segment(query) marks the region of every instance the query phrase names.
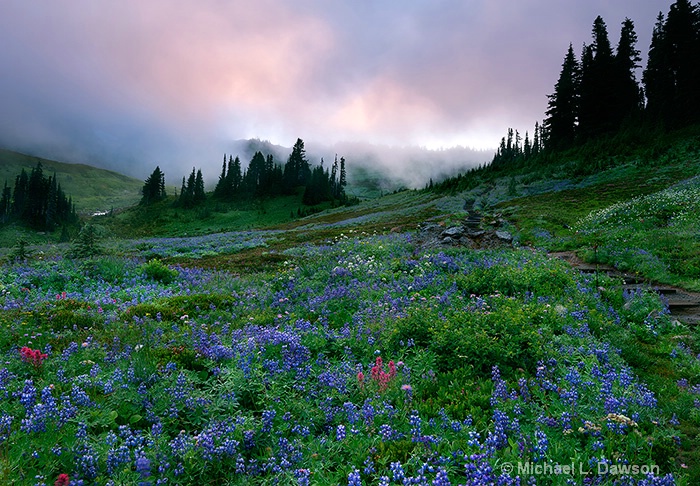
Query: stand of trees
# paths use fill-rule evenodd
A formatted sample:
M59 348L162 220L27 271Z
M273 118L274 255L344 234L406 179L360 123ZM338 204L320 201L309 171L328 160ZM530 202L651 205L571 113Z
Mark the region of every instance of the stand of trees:
M41 231L52 231L63 225L76 223L78 219L75 208L71 198L66 196L57 180L56 173L48 177L44 175L42 164L38 162L28 175L24 168L16 177L13 189L5 182L0 199L0 223L18 222Z
M509 127L507 136L503 138L488 169L497 170L526 162L542 153L567 149L595 138L614 134L623 129L637 126L675 128L700 122L700 64L697 60L700 49L700 5L693 5L687 0L678 0L671 6L667 17L659 13L654 29L646 66L640 84L635 76L641 60L633 21L628 18L622 22L617 47L613 50L604 20L599 16L593 21L592 42L584 45L579 60L571 43L568 48L553 93L548 95L548 105L544 122L536 124L533 139L526 132L524 141L518 131Z
M211 197L220 201L231 202L243 202L261 198L293 194L303 189L302 203L311 206L327 201L334 201L342 204L347 202L345 191L347 180L345 159L336 157L330 172L325 166L322 158L320 165L312 168L306 157L304 142L298 138L284 166L276 163L272 155L265 155L257 151L244 171L239 157L224 156L221 173ZM193 169L188 177L183 177L180 192L176 197L175 206L185 208L195 207L205 202L207 198L201 169ZM146 180L142 189L142 204L147 205L165 198L165 174L157 167Z
M508 129L507 136L502 138L499 146L489 166L488 167L493 170L497 170L505 166L511 166L516 163L526 162L532 158L538 155L544 150L544 146L542 138L542 128L538 122L535 124L532 141L527 130L523 139L517 130L510 128Z
M325 201L346 202L345 187L347 183L346 178L345 159L341 157L339 162L336 158L330 173L321 160L321 165L312 168L307 159L303 139L297 139L292 151L283 167L275 162L272 155L265 156L260 152L255 153L246 170L242 172L240 159L229 156L227 163L225 155L221 174L213 194L217 199L225 201L240 201L263 197L292 194L300 188L304 188L302 202L307 205L315 205Z
M206 200L205 187L202 173L200 169L195 172L195 167L192 171L187 179L183 176L180 194L176 202L176 206L187 208L190 208L198 205L202 203Z
M672 128L680 127L700 121L700 64L697 60L700 49L700 6L691 4L688 0L678 0L671 6L667 17L660 12L654 29L646 66L643 72L642 85L637 81L635 72L640 66L640 51L636 49L637 37L632 20L626 18L622 23L619 40L614 53L609 39L606 24L600 16L595 19L592 30L593 42L585 46L578 61L570 44L563 63L559 78L549 99L548 108L543 126L547 146L553 149L564 149L598 136L614 133L626 124L631 125L644 123Z
M654 29L645 68L642 72L641 83L636 79L641 60L633 21L627 18L622 22L618 43L613 50L604 20L599 16L593 21L592 42L584 45L578 60L572 44L567 49L553 93L548 95L548 105L543 122L536 123L532 139L527 131L523 139L519 131L509 128L490 163L427 187L439 191L453 191L473 187L481 173L497 172L539 164L547 164L549 160L556 160L556 152L568 150L598 139L614 139L616 135L634 134L677 129L700 122L700 64L697 60L700 52L700 4L694 5L689 0L678 0L670 6L668 14L659 13ZM582 161L579 170L586 171L595 170L596 166L583 166L589 162Z

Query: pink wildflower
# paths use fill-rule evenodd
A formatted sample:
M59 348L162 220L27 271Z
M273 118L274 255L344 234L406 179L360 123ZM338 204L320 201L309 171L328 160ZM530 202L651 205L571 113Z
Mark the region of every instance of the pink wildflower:
M34 350L24 345L20 350L21 357L23 361L33 364L36 368L40 367L44 359L48 357L48 355L43 353L38 349Z
M70 483L70 479L68 475L69 474L61 473L57 478L54 484L54 486L68 486Z
M388 364L389 375L392 379L396 374L396 367L393 360L390 360Z
M396 373L396 367L392 359L388 364L388 373L384 370L383 365L383 361L380 355L376 357L375 364L371 370L371 378L378 384L380 392L386 390L391 380L395 377Z

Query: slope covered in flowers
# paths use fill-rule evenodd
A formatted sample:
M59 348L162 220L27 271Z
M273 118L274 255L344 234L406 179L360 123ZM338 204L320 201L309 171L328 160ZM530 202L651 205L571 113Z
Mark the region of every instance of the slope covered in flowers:
M595 238L600 244L600 256L607 262L624 269L633 269L658 280L667 281L681 277L688 286L697 286L700 275L700 241L698 237L700 206L700 178L696 177L661 191L621 202L591 213L577 222L575 228L580 234Z
M623 294L607 279L595 284L558 262L531 251L472 252L464 249L426 250L416 246L410 233L381 236L349 234L322 245L306 245L285 250L285 262L276 272L236 276L226 272L167 266L157 261L110 257L74 261L66 259L5 264L0 279L0 479L5 484L48 484L69 480L71 484L500 484L685 484L688 472L678 460L679 420L636 375L614 346L621 333L649 341L680 333L655 295L645 292ZM693 370L697 365L690 345L673 349L679 368ZM681 388L690 397L697 386L690 378Z

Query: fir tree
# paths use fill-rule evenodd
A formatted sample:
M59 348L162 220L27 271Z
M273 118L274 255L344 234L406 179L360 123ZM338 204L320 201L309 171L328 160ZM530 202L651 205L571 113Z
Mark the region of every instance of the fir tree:
M229 191L227 191L227 173L226 171L227 167L226 158L226 154L224 154L222 169L219 179L215 187L214 192L214 196L220 199L227 197Z
M616 97L617 120L620 122L629 117L638 114L643 107L643 101L635 74L641 60L640 51L636 49L637 37L632 19L627 18L623 21L615 58L615 62L617 70L615 79L613 80Z
M158 165L156 167L149 177L145 181L144 185L142 188L142 195L141 204L148 205L161 200L166 197L165 188L165 177Z
M28 184L29 180L26 172L23 168L20 173L16 178L13 194L13 214L20 219L25 212L25 208L27 204L28 194Z
M700 64L697 59L700 51L700 7L692 5L688 0L678 0L670 7L665 26L667 60L668 68L673 74L674 87L672 103L672 112L673 122L677 124L685 124L700 119Z
M668 120L672 112L674 87L673 73L668 64L669 46L667 41L664 15L660 11L653 32L646 67L643 73L643 82L647 99L646 112L651 119L657 119Z
M96 228L88 222L81 230L73 246L69 252L69 256L77 258L89 258L101 254L102 250L98 244L98 233Z
M616 102L616 94L611 82L615 77L617 70L605 22L599 15L595 20L593 26L593 43L589 46L585 46L582 60L579 120L580 133L586 138L610 131L614 128L617 116L615 108Z
M48 231L52 231L57 223L58 217L58 190L55 172L53 176L49 178L49 190L47 196L45 214L44 213L45 222L44 226Z
M572 45L570 44L562 66L558 81L555 85L554 93L548 96L549 100L545 123L550 143L553 147L562 148L570 146L574 142L578 121L580 93L580 68L575 56Z
M290 192L297 186L304 186L309 180L311 175L311 171L309 163L306 157L303 139L298 138L295 144L284 168L284 181L287 191Z
M201 169L198 169L195 177L195 181L193 189L193 200L195 204L203 203L206 199L205 187L202 174Z
M346 166L344 157L341 157L340 162L340 173L339 180L338 184L340 188L339 191L339 198L344 199L345 193L345 188L347 185L347 179Z
M6 223L9 219L11 215L12 203L12 195L11 191L6 179L2 193L0 197L0 223Z

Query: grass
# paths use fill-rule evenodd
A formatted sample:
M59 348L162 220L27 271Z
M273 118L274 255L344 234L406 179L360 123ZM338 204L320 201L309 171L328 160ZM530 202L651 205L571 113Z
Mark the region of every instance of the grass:
M497 204L493 210L506 212L524 234L531 237L534 230L539 229L548 231L556 236L567 236L571 227L578 221L593 211L604 209L616 203L656 192L687 178L700 174L700 160L696 160L692 163L658 168L629 165L618 167L579 182L580 187L516 198Z

